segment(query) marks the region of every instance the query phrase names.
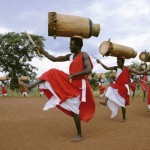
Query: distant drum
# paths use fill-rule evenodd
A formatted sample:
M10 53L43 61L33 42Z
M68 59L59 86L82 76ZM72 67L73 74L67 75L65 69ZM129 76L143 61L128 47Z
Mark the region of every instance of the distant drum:
M3 81L8 80L8 76L6 75L1 77L0 76L0 81Z
M100 79L105 79L106 78L104 73L99 73L101 74L96 74L97 78L99 79L102 78Z
M150 62L150 53L145 51L143 52L141 52L139 56L139 59L142 61L146 62Z
M119 57L123 57L127 59L131 58L135 58L137 56L137 52L132 48L125 46L113 43L109 41L103 41L100 45L99 50L100 54L104 56L110 56Z
M28 76L21 76L21 80L24 81L29 81L30 79L30 77Z
M55 39L57 37L55 36L67 37L71 37L76 35L80 36L84 38L91 38L89 37L93 36L97 37L99 35L100 29L100 25L98 24L93 24L93 22L88 18L87 18L76 16L69 15L59 14L55 12L48 12L48 35L50 36L54 36Z

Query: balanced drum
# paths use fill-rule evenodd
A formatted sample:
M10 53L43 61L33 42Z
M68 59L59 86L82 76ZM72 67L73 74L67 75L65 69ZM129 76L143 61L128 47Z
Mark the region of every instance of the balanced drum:
M100 25L98 24L93 24L91 20L88 18L87 18L76 16L69 15L59 14L55 12L48 12L48 35L50 36L54 36L55 39L57 37L55 36L67 37L71 37L76 35L81 36L84 38L91 38L89 37L93 36L97 37L99 35L100 29Z
M141 52L139 56L139 59L142 61L146 62L150 62L150 53L145 51L143 52Z
M97 78L100 79L105 79L106 78L104 73L99 73L101 74L96 74Z
M132 48L125 46L117 44L110 42L110 40L108 41L103 41L100 46L99 49L100 54L102 54L104 56L110 56L119 57L123 57L127 59L131 58L135 58L137 56L137 52Z
M8 76L6 75L0 77L0 81L3 81L8 80Z
M28 76L21 76L21 80L24 81L29 81L30 79L30 77Z

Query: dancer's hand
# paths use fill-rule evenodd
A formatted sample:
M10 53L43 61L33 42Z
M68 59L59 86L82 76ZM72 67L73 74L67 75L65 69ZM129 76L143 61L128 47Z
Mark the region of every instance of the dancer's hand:
M96 59L97 63L102 64L100 60L98 59Z

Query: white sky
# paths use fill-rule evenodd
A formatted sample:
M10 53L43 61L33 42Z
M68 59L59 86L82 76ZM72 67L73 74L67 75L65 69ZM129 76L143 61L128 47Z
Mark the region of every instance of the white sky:
M28 31L30 33L37 34L42 36L46 39L45 44L45 50L52 54L56 56L63 55L69 53L69 38L62 37L58 37L55 39L52 37L48 36L48 12L56 12L62 14L72 15L84 17L89 18L95 23L99 23L101 27L100 33L98 37L92 37L89 39L85 39L84 42L83 51L85 51L91 55L92 54L98 58L102 60L102 62L108 66L116 65L116 59L113 57L102 57L99 52L99 47L102 41L106 41L110 38L112 42L123 45L131 47L139 53L145 50L149 51L150 43L149 41L150 37L150 0L132 0L128 1L122 0L77 0L73 1L69 0L25 0L1 0L0 11L0 33L5 33L13 31L16 32ZM47 70L54 67L68 72L68 62L62 63L56 63L52 62L46 58L41 61L36 58L32 60L32 64L39 68L38 73L37 71L38 76ZM91 57L94 67L93 71L98 73L103 72L107 72L99 65L98 65L93 57ZM125 65L129 65L133 61L140 62L138 54L137 57L126 61Z

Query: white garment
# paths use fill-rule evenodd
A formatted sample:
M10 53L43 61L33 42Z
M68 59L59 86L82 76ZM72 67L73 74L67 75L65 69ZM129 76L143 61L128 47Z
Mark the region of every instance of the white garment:
M117 68L116 75L116 80L121 73L123 71L119 68Z
M150 82L150 75L147 75L147 81Z
M60 105L63 108L69 111L71 111L77 114L79 114L79 107L81 102L82 100L82 102L86 102L86 82L83 78L82 81L82 85L81 90L82 88L82 94L81 101L80 100L80 95L76 96L78 97L69 98L64 102L60 104L59 104L61 101L53 89L49 82L45 81L45 82L40 84L39 86L41 86L38 88L44 89L48 89L53 95L48 101L45 105L43 109L44 110L48 110L48 109L56 107L56 105ZM70 64L72 63L73 59L73 55L74 54L70 55Z
M46 81L40 84L40 88L44 89L48 89L53 95L46 103L43 109L44 111L52 108L56 107L56 105L60 105L61 107L65 109L73 112L77 114L79 114L79 107L80 103L81 103L79 99L80 99L80 96L75 97L73 98L69 98L64 102L60 104L59 104L61 101L57 95L54 91L52 87L49 82Z
M22 92L22 96L23 95L27 96L27 92Z
M115 117L117 114L118 110L118 106L125 107L125 99L121 96L120 95L119 93L118 95L118 89L113 89L113 88L109 86L106 93L106 98L107 96L108 100L107 104L110 109L112 112L111 118Z
M110 86L108 88L105 96L108 98L107 104L111 111L112 111L111 118L113 118L117 115L118 111L118 107L121 106L121 107L125 107L125 99L118 93L118 89L115 89ZM116 80L121 73L123 71L119 68L118 67L116 74ZM125 85L128 91L128 95L129 93L129 87L126 85Z

